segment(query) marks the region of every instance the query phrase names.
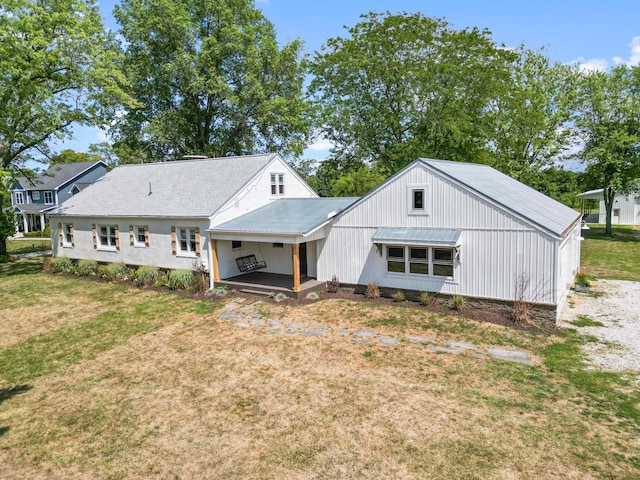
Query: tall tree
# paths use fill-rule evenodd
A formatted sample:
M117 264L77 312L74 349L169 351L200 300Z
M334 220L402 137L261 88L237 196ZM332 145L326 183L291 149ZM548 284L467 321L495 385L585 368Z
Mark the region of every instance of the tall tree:
M604 189L604 201L606 213L606 234L612 236L611 218L615 195L619 193L627 193L636 188L640 174L640 67L630 67L620 65L615 67L609 72L589 72L582 76L579 92L579 103L575 124L584 141L584 147L580 155L587 164L587 175Z
M9 184L10 178L9 174L0 167L0 261L2 261L8 257L7 250L6 239L15 232L14 214L12 210L6 206L11 206L11 199L9 189Z
M0 122L0 167L20 166L28 158L48 158L50 143L70 136L74 124L100 125L113 115L117 105L128 101L121 88L124 79L118 69L118 49L113 35L104 29L99 11L94 0L5 0L0 7L0 111L2 115Z
M279 48L273 26L254 5L252 0L124 0L114 11L126 43L125 69L132 86L132 94L140 103L140 108L130 109L116 124L114 149L124 161L152 160L168 156L179 157L185 154L202 154L213 156L279 151L284 154L300 154L306 145L310 127L308 111L309 107L303 96L304 73L301 66L301 42L297 39Z
M50 161L51 166L52 165L56 164L71 163L103 160L103 158L93 153L77 152L71 149L64 149L58 153L51 156Z
M493 129L489 124L489 103L508 79L510 64L518 54L494 44L487 30L472 29L456 30L449 27L446 21L417 14L392 14L388 12L364 14L361 22L349 29L347 38L331 38L309 64L314 77L311 83L311 91L322 106L321 112L323 133L335 146L332 152L334 158L357 165L361 162L379 164L385 167L385 174L391 174L419 156L471 161L487 161L488 149L487 134Z
M561 156L572 134L569 124L575 102L576 83L578 74L576 67L551 62L542 51L531 51L521 47L510 69L510 74L496 98L489 104L495 131L488 137L492 151L491 165L508 175L533 187L542 187L546 176L543 172L554 164Z

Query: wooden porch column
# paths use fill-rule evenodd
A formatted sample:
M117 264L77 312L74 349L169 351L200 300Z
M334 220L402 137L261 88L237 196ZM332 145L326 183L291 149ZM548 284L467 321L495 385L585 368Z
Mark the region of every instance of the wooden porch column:
M293 249L293 279L294 283L293 290L296 293L300 291L300 267L299 248L299 244L296 243L292 245Z
M219 268L217 248L217 240L211 239L212 266L213 278L214 282L219 282L220 280Z

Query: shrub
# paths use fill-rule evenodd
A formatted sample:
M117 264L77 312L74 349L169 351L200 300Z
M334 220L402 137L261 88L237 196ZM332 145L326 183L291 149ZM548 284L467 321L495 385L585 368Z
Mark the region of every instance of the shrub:
M207 283L207 271L203 264L199 260L193 263L193 280L191 285L191 289L195 292L201 292L206 290L208 286Z
M37 230L38 231L26 232L24 234L25 237L44 238L49 238L50 236L50 228L48 224L43 231Z
M67 257L56 257L51 259L51 268L52 272L57 273L68 273L72 272L74 267L73 263L71 259Z
M148 286L155 285L159 278L159 272L157 266L142 266L137 269L135 276L135 281L139 284L144 286Z
M394 302L401 302L405 301L405 296L403 292L399 290L392 295L392 300L393 298Z
M167 273L166 280L166 284L168 288L175 290L181 289L185 290L191 288L193 284L194 280L194 274L192 270L184 269L178 269L176 270L172 270Z
M326 282L326 288L327 292L335 293L338 291L340 284L339 279L334 275L331 280Z
M576 274L575 278L575 282L577 285L586 286L591 286L591 282L594 278L586 274L580 272Z
M76 274L83 276L93 276L97 274L98 270L98 266L97 261L93 260L85 259L79 261L76 268Z
M420 295L419 300L421 304L421 305L426 306L430 305L432 298L431 294L428 292L422 292Z
M466 305L466 299L464 296L460 295L454 295L452 299L452 308L459 311L464 309Z
M367 286L365 293L365 297L368 298L379 298L381 294L380 291L378 284L374 282L370 282Z
M106 266L104 270L104 278L111 280L126 280L128 277L128 270L124 262L114 262Z

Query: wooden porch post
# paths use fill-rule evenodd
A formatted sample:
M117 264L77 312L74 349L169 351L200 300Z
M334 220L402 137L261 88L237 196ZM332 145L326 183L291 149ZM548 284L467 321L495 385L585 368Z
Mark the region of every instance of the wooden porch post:
M211 239L212 266L213 278L214 282L219 282L220 280L219 268L217 248L217 240Z
M292 245L293 249L293 279L294 283L293 290L296 293L300 291L300 267L299 248L299 244L296 243Z

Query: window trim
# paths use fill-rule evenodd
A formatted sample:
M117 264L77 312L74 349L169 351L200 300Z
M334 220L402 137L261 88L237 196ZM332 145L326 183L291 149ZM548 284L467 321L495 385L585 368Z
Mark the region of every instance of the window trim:
M52 191L45 191L43 195L44 197L44 203L48 205L54 204L54 196ZM50 201L47 201L48 196L50 196Z
M130 245L134 247L141 248L145 248L149 247L150 243L149 229L147 225L130 225ZM141 241L140 236L142 236L142 240Z
M270 192L271 196L285 196L285 186L284 182L285 174L280 172L270 172Z
M408 211L409 215L423 215L428 216L428 185L421 184L419 185L407 185ZM416 209L415 196L417 192L422 192L422 207Z
M388 244L385 250L386 274L396 276L396 275L417 278L426 278L436 280L455 281L456 275L456 260L457 256L456 247L436 245L404 245ZM451 260L436 259L434 252L437 250L445 250L451 252ZM434 273L437 266L451 266L452 275L438 275ZM412 264L417 265L427 265L427 273L423 273L412 271ZM389 255L391 248L403 248L403 257ZM404 263L404 270L393 271L389 269L390 262L397 264ZM426 250L424 258L416 256L412 256L412 250L419 250Z
M172 253L177 256L186 257L199 257L201 254L201 245L200 228L192 226L171 226L172 244ZM182 249L183 235L183 231L186 234L184 238L186 249Z
M75 232L73 227L73 223L59 223L59 242L60 246L65 247L75 247Z
M24 198L25 200L24 192L20 191L16 191L15 193L14 191L15 199L15 204L23 204L25 203Z
M33 200L40 200L41 197L40 192L40 191L35 190L31 192L31 196Z
M97 224L96 227L96 231L97 249L102 250L116 251L120 249L119 229L118 225L110 224ZM103 237L104 237L102 229L106 229L106 236L107 242L103 244Z

